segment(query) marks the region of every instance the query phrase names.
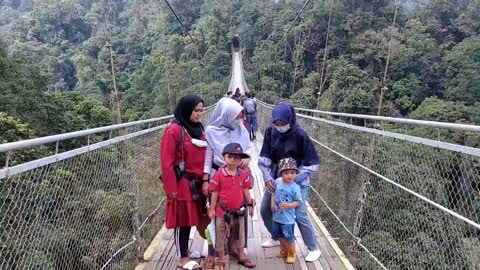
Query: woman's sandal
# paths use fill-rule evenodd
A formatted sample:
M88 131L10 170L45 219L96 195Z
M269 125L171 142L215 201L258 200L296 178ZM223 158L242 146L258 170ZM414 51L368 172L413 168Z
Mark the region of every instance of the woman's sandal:
M242 259L238 259L238 262L239 264L244 266L248 268L254 268L256 267L256 263L250 258L249 257L245 257Z
M219 260L217 259L216 263L215 261L215 266L219 267L216 269L221 270L225 270L225 260Z
M211 256L207 256L204 260L204 261L203 265L205 270L213 270L215 266L214 258Z

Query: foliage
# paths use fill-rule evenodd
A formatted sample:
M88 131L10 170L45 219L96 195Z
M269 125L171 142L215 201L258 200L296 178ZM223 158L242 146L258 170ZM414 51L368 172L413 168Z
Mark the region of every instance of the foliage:
M480 124L480 24L478 18L480 0L452 0L401 1L395 24L392 28L396 0L374 1L312 1L290 30L286 31L305 1L270 1L178 0L170 1L193 38L189 37L165 4L157 1L94 0L81 2L70 0L11 0L0 2L0 32L4 43L0 43L0 140L5 142L107 125L113 122L112 109L119 105L123 122L171 114L179 98L188 93L200 94L210 106L225 93L231 65L230 40L238 34L243 48L245 75L250 88L256 92L258 99L271 103L288 100L298 107L363 114L376 114L380 103L380 89L386 89L380 110L381 115L439 121ZM378 231L373 224L363 224L364 240L394 255L382 259L389 265L407 268L414 264L422 268L449 267L435 251L447 252L427 230L415 231L402 221L408 220L411 203L407 202L394 218L403 226L393 226L387 231ZM102 240L74 241L76 230L61 232L53 257L64 261L62 250L72 248L80 253L95 250L101 259L91 257L75 258L84 269L96 268L107 255L104 251L119 248L122 236L131 229L131 224L119 224L118 230L104 232L112 241ZM71 199L91 214L87 219L100 224L109 218L123 219L130 212L126 207L127 195L110 186L107 177L105 190L92 192L87 196ZM412 135L479 147L480 140L477 134L453 134L422 128L414 128L406 132ZM427 189L444 202L450 191L447 187L456 179L444 176L437 179L426 178L417 185L419 190ZM456 246L479 246L467 233L438 228ZM49 148L13 156L12 165L49 153ZM402 167L403 159L392 161L391 174L409 179ZM420 259L408 249L393 250L394 246L407 246L414 244L428 255ZM71 191L62 186L62 181L43 183L47 190ZM116 204L123 210L113 215L102 215L106 204ZM382 216L392 209L369 209L367 215ZM53 269L52 258L38 253L38 265L45 261ZM357 263L360 268L371 269L369 262L362 260ZM73 175L74 182L82 182L90 176ZM67 149L81 145L79 141L60 146ZM73 172L58 171L58 180ZM120 94L120 105L114 98L115 90ZM401 230L409 239L399 239L398 234ZM470 196L478 198L478 191L468 191ZM54 233L46 229L38 234ZM400 197L388 198L397 202ZM93 200L92 208L86 207Z
M458 101L464 101L471 105L472 104L480 101L480 75L478 71L480 68L480 37L471 37L457 44L447 56L447 64L448 64L446 72L447 85L446 94L448 99Z

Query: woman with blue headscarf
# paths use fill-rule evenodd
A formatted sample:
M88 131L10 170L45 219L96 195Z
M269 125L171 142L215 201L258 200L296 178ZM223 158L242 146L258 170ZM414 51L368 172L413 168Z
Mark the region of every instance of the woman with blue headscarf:
M308 135L296 122L296 115L293 106L286 102L280 102L272 109L272 124L265 130L264 139L258 162L259 167L262 172L267 190L263 197L260 210L265 226L270 233L272 232L272 213L270 205L271 196L274 186L274 180L279 177L279 170L277 165L280 160L284 158L292 158L296 160L299 171L295 181L300 186L302 195L302 204L295 210L296 218L296 222L300 230L303 239L309 251L305 259L307 261L314 261L318 259L321 253L318 247L314 230L307 213L306 204L308 197L310 178L314 172L318 171L320 164L319 159L314 146ZM271 239L261 244L263 247L267 248L280 245L278 241Z

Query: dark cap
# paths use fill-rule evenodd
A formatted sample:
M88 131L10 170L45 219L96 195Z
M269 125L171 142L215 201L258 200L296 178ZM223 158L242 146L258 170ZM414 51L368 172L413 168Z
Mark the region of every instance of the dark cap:
M222 155L229 154L234 154L242 156L242 158L250 158L250 156L244 153L242 148L240 144L236 143L230 143L226 145L223 150Z

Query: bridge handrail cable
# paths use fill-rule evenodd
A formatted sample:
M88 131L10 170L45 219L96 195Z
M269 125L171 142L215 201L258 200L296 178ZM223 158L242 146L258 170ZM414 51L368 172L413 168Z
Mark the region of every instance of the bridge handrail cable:
M378 173L371 169L351 159L335 150L320 142L314 138L309 135L311 140L329 151L354 164L358 166L372 174L407 192L418 198L439 209L463 221L480 230L480 225L472 220L467 218L456 212L451 210L450 209L439 204L416 192L406 187L383 175ZM314 121L323 120L313 117L308 117ZM262 113L267 114L266 112L262 110Z
M480 230L480 225L476 219L474 213L462 211L459 209L444 206L446 202L442 201L436 202L437 197L430 198L430 193L420 190L416 190L416 185L410 186L408 182L385 173L390 169L387 168L398 166L398 164L389 164L393 159L389 159L383 160L385 167L375 168L379 165L372 164L368 159L362 158L363 161L357 160L358 155L353 155L356 157L347 156L355 149L345 149L346 153L341 153L341 149L353 147L353 145L345 145L340 141L336 144L329 130L328 126L335 128L343 133L338 133L337 136L343 136L342 134L350 132L357 133L352 136L378 136L369 140L372 144L363 145L366 147L375 147L377 142L384 140L388 140L397 144L403 141L415 144L409 144L410 150L424 148L435 149L438 155L442 155L443 151L458 152L457 156L459 160L463 158L461 162L472 162L480 157L480 149L461 145L428 139L382 130L350 124L338 121L328 120L324 118L297 113L297 117L302 120L310 121L305 127L309 136L314 143L340 159L335 159L338 166L347 166L341 164L341 160L345 161L348 166L353 166L362 169L356 174L359 176L350 176L357 180L370 182L374 177L394 188L390 192L401 191L394 193L389 193L384 195L401 194L405 197L410 196L418 202L422 202L429 211L442 212L457 222L457 226L469 227L471 231ZM333 229L336 234L344 234L352 237L352 242L364 251L366 256L370 257L378 266L384 269L388 266L382 257L382 252L378 251L376 246L372 246L372 242L371 238L366 239L367 242L363 241L366 232L360 233L355 228L355 223L351 224L350 216L345 213L345 209L337 205L335 200L323 198L320 189L330 190L330 185L323 180L316 179L322 184L316 188L310 184L310 188L320 200L325 210L340 226L335 225L331 225L328 230ZM406 124L413 124L419 126L425 126L450 129L451 130L474 131L480 127L472 125L461 125L450 123L444 123L428 121L409 120ZM259 112L265 116L267 121L262 121L264 125L270 125L271 110L273 106L262 101L259 101ZM323 112L309 109L294 108L298 112L304 110L315 113L318 112L327 114L334 116L345 116L359 118L365 117L362 115ZM371 190L369 191L362 189L359 191L368 192L362 198L358 197L356 203L363 205L370 195ZM371 116L367 116L371 119L383 121L392 120L398 124L401 119ZM371 149L363 154L371 154L370 158L377 156L379 149ZM330 155L327 153L325 166L332 166ZM475 176L466 174L473 172L465 171L466 175L461 175L462 179ZM341 176L333 172L337 180L343 181ZM363 216L362 212L362 208L357 208L358 211L357 216ZM362 171L367 173L366 179L360 177ZM457 259L450 258L449 263L458 263ZM420 155L413 157L412 161L418 158L426 158ZM320 134L311 134L312 130L320 132ZM382 157L382 155L376 157L377 163ZM322 139L328 139L327 143L322 143ZM433 168L422 167L421 169L428 170ZM383 230L386 228L380 227L376 230ZM323 171L322 177L328 176ZM410 177L407 173L402 177ZM334 190L342 187L334 186ZM431 231L437 228L431 227ZM388 216L389 220L394 217ZM322 135L330 136L325 138ZM378 144L382 147L384 144ZM432 212L430 215L435 216ZM434 226L433 220L431 225ZM336 230L337 227L342 229ZM344 241L339 238L340 242ZM468 126L468 130L464 127ZM382 137L386 138L378 140ZM324 222L329 222L328 219ZM343 230L344 233L339 233Z
M105 132L110 132L130 127L138 126L146 124L150 124L173 119L174 115L168 115L160 117L118 124L83 130L53 135L31 139L24 140L13 142L8 143L0 144L0 153L24 149L30 147L38 146L53 143L70 139L85 137L87 136ZM214 104L204 108L205 112L206 111L213 109L216 104Z
M294 107L298 111L302 111L314 113L331 116L344 117L371 120L402 124L413 125L427 127L446 129L450 130L465 131L480 133L480 126L477 125L442 122L422 120L409 119L389 117L369 115L357 114L344 113L338 112L332 112L316 110L312 109L300 108ZM259 104L260 103L272 109L274 105L270 104L264 102L259 100Z

